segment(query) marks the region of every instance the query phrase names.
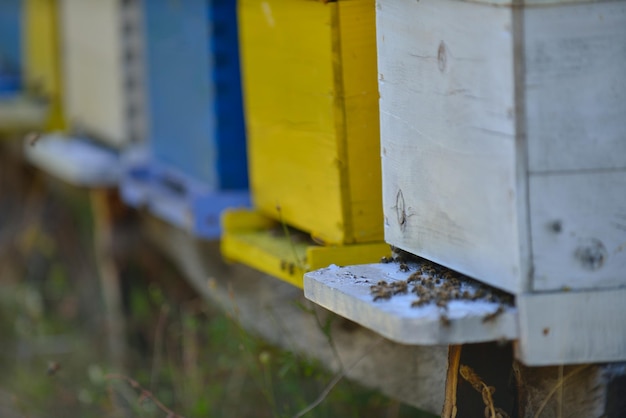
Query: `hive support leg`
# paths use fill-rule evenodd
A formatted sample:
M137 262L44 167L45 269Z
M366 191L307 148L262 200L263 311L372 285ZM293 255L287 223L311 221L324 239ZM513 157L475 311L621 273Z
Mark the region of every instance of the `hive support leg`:
M520 410L519 417L524 418L595 417L618 418L626 417L626 364L590 364L563 366L535 367L527 367L520 365L516 365L520 378L519 392Z
M511 417L526 418L598 417L607 418L617 418L626 417L626 400L623 395L626 391L626 363L568 365L570 366L528 367L514 359L512 344L489 343L454 346L449 347L448 373L446 388L446 399L442 414L446 418L480 417L497 418Z
M126 364L126 351L125 326L122 301L119 272L113 256L113 235L114 213L112 209L114 192L107 190L98 189L90 191L90 195L94 226L93 238L94 242L94 254L100 282L105 311L106 331L110 360L113 367L120 371L124 371Z

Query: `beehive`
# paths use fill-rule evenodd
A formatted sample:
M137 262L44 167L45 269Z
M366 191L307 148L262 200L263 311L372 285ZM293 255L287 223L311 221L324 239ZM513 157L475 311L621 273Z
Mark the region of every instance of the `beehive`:
M626 285L626 81L626 1L599 2L537 1L532 2L431 0L412 2L380 0L377 6L377 22L385 239L391 244L514 293L577 289L607 289Z
M373 242L382 240L378 108L376 77L374 1L368 0L331 2L275 0L241 0L239 4L240 33L245 110L247 125L251 190L255 207L270 218L277 219L279 206L283 222L310 233L324 243L337 244Z
M376 75L374 2L370 0L330 2L312 2L241 0L239 4L240 35L251 194L255 212L239 211L227 213L224 219L225 232L222 238L222 251L226 258L242 262L302 287L302 273L331 263L348 264L371 262L390 252L383 240L380 176L379 134ZM292 227L311 236L318 245L311 242L295 242L287 227Z
M145 135L145 99L143 91L143 46L141 4L138 0L61 0L60 5L63 59L64 96L68 123L77 131L104 142L113 147L119 148L129 143L141 140Z
M215 238L219 236L219 214L224 208L249 206L247 166L239 64L236 3L224 0L193 0L182 2L157 0L143 3L146 53L147 120L148 134L146 145L147 157L129 170L122 183L122 194L129 203L148 207L156 215L185 228L201 238Z

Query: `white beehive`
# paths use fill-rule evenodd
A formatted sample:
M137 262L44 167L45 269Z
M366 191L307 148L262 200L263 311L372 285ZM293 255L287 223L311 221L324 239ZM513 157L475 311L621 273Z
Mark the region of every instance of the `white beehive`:
M386 242L515 294L534 291L609 289L626 285L626 1L587 2L537 0L533 1L377 0L377 27L385 229Z
M143 139L145 127L143 83L143 31L141 23L141 2L137 0L62 0L60 4L63 54L64 59L63 72L67 118L71 126L87 134L103 140L114 147L120 147L129 142Z

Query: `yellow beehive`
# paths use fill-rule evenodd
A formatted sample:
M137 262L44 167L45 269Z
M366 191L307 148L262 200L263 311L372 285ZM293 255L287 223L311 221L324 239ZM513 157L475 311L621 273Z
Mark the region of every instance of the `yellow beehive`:
M28 90L47 99L49 104L49 114L46 129L51 130L61 129L65 126L62 109L62 83L60 73L60 56L58 22L58 2L54 0L24 0L24 40L25 74L26 86Z
M347 258L329 256L326 261L338 263L348 259L352 262L370 262L389 251L383 240L377 75L374 0L360 0L332 2L281 0L240 0L238 6L244 100L247 127L250 185L255 211L273 221L289 225L307 233L324 246L334 246L336 254L352 254ZM272 273L289 264L284 257L269 257L267 262L259 262L259 257L248 256L251 245L275 247L273 236L244 244L242 232L229 229L229 225L244 225L250 214L239 212L242 222L236 220L238 213L228 214L224 226L223 251L227 258L238 260ZM279 276L301 285L302 274L291 277ZM304 265L305 270L315 264L309 257ZM266 255L271 251L261 247ZM263 229L257 221L258 231Z
M308 232L325 243L336 244L383 241L381 190L379 129L374 0L364 0L329 2L281 0L241 0L239 8L240 35L245 108L248 132L251 187L255 208L275 219L279 205L285 223Z

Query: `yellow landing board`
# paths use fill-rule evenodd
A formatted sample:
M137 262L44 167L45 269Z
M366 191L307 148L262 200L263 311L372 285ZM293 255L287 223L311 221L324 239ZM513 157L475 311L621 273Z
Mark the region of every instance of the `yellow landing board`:
M331 2L292 0L239 0L238 4L244 98L248 139L251 191L255 208L272 218L279 219L276 208L280 206L280 216L286 223L310 234L325 243L341 245L351 243L379 242L383 240L378 100L375 31L375 0L360 0Z
M224 213L222 219L222 229L221 250L223 255L227 260L244 264L285 281L301 288L303 287L303 276L306 272L326 267L332 264L343 266L377 262L384 256L390 256L390 246L384 242L335 246L323 246L312 243L298 235L284 231L281 224L257 212L244 210L229 210Z

